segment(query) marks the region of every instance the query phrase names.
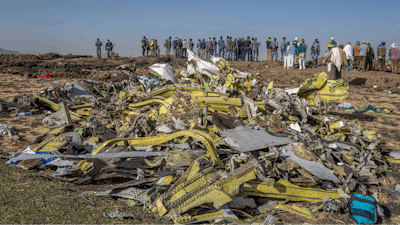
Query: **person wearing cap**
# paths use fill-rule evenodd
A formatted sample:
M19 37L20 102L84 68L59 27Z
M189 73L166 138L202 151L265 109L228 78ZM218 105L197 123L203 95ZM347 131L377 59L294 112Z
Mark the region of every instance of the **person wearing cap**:
M167 55L169 58L171 51L171 36L169 36L169 39L167 41Z
M99 40L99 38L98 38L96 43L95 44L95 45L97 49L97 55L98 59L101 59L101 48L102 44Z
M143 56L145 56L145 52L147 48L146 43L147 45L146 41L146 37L144 36L141 41L142 55Z
M271 47L272 42L271 37L268 37L267 41L266 42L266 55L267 53L266 59L267 61L271 60L272 50L272 45Z
M373 70L373 60L375 57L374 51L370 43L368 42L370 41L366 41L367 46L368 44L369 50L367 54L367 69L369 70Z
M398 72L398 63L400 56L400 52L395 43L393 43L389 52L389 59L391 60L392 68L392 73L397 74Z
M224 55L225 43L222 36L221 36L219 41L218 42L219 51L218 54L219 57L224 58Z
M360 52L360 43L361 42L357 41L355 46L353 48L354 61L354 65L353 69L357 69L360 70L361 61Z
M317 68L316 67L318 63L318 59L320 52L320 45L318 39L315 39L315 41L311 47L311 59L314 66L313 68Z
M281 57L281 61L283 61L283 60L286 55L286 50L285 46L287 45L286 38L287 37L283 37L283 39L281 43L280 42Z
M385 46L385 42L382 42L381 45L378 46L377 50L377 54L379 69L379 71L385 71L385 60L386 52L387 50Z
M278 55L278 51L279 45L277 41L276 42L276 38L274 38L274 40L271 44L272 53L271 55L271 59L273 62L275 56L275 61L277 61Z
M340 44L339 47L333 47L326 58L325 57L325 61L328 62L328 59L330 59L331 67L331 80L336 80L341 79L341 71L344 66L348 71L350 71L350 67L348 66L348 62L346 59L346 54L343 50L344 47L343 44Z
M362 45L360 47L360 59L361 57L360 62L361 60L360 64L361 72L362 72L366 71L367 61L367 56L369 49L368 44L367 46L365 39L362 43Z
M354 59L353 54L353 49L351 45L351 42L347 42L347 44L344 48L343 50L346 54L346 60L348 61L348 65L350 65L350 60L353 60Z
M187 57L187 43L186 38L183 38L182 45L182 57L185 58Z
M297 47L298 40L299 42L298 37L295 37L294 41L293 42L294 47L295 47L294 62L297 62L298 56L297 58L298 54Z
M328 44L328 50L329 52L332 48L337 47L337 43L334 41L334 37L331 37L331 40Z

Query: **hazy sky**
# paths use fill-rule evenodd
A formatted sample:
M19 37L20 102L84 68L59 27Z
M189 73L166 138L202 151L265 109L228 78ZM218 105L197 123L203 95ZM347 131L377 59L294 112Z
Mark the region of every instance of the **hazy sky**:
M262 43L262 52L265 59L265 42L268 37L277 38L280 42L285 35L289 41L297 37L304 38L306 43L310 45L318 38L324 52L331 37L335 37L338 44L350 42L354 45L357 40L369 40L374 48L384 40L389 47L392 42L400 44L400 0L385 1L357 0L316 1L312 0L294 1L243 1L231 0L227 1L209 0L196 1L168 0L150 1L135 0L125 1L121 0L107 1L93 0L75 1L14 0L2 2L0 10L0 48L17 50L23 53L34 54L50 52L95 55L95 45L96 38L100 38L104 47L108 38L115 44L114 50L124 56L137 56L141 54L140 39L144 36L157 39L161 47L168 36L191 38L195 40L202 38L223 36L242 37L257 37Z

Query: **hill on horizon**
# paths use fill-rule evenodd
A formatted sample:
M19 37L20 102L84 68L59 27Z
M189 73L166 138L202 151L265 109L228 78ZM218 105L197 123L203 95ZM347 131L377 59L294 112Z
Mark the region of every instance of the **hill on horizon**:
M4 49L2 48L0 48L0 55L3 54L8 54L21 55L21 53L17 51Z

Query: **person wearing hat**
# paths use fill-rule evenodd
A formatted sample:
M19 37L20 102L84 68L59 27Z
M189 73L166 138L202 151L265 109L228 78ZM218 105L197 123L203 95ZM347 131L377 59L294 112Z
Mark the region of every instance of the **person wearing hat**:
M350 60L353 60L354 59L353 54L353 49L351 45L351 42L348 42L346 46L345 46L343 50L346 54L346 60L348 61L348 65L350 65Z
M97 38L97 43L96 41L95 45L97 48L97 55L98 59L101 59L101 48L102 44L99 40L99 38Z
M348 61L346 59L346 54L343 50L344 47L343 44L340 44L339 47L333 47L326 58L325 57L325 62L328 62L328 59L330 59L331 67L331 80L335 80L342 79L341 76L341 72L344 67L349 71L350 71L350 69L348 65Z
M320 45L318 39L315 39L315 41L311 47L311 59L314 66L313 68L317 68L316 67L318 63L318 59L320 52Z
M386 52L387 50L385 46L385 42L382 42L381 45L378 46L377 50L377 54L379 69L379 71L385 71L385 58Z
M390 51L389 52L389 59L391 60L392 68L392 73L397 74L398 72L398 64L400 56L400 52L395 43L394 43L390 46L392 47Z
M357 69L360 70L361 57L360 56L360 41L357 41L355 46L353 48L354 61L354 65L353 69Z
M145 56L145 52L147 48L146 37L144 36L141 41L142 55L143 56Z
M329 52L332 48L337 47L337 43L334 41L334 37L331 37L331 40L328 44L328 50Z
M112 53L113 45L110 41L109 38L108 40L105 47L107 52L107 57L110 58L111 58Z
M272 45L271 47L272 42L271 37L268 37L267 41L266 42L266 52L267 54L266 59L267 61L271 60L272 52Z

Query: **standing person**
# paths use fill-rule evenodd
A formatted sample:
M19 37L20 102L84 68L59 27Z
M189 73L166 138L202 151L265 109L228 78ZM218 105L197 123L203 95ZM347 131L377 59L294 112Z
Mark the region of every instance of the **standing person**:
M328 44L328 50L329 52L332 48L337 47L337 43L334 41L334 37L331 37L331 40Z
M394 43L390 46L392 47L389 52L389 59L391 60L392 68L392 73L397 74L398 72L398 63L400 56L400 52L395 43Z
M257 38L255 38L251 45L252 47L252 55L253 55L252 59L254 59L251 61L258 61L258 55L259 51L258 46L259 48L259 43L257 42Z
M145 56L145 52L147 47L146 44L146 37L144 36L141 41L142 55L143 56Z
M222 36L221 36L219 41L218 42L219 51L218 54L219 57L224 58L224 48L225 46L224 41Z
M177 56L178 58L182 58L182 48L183 46L181 37L179 37L177 43L178 46L177 51Z
M267 41L266 42L266 55L267 53L266 59L267 61L271 60L272 49L271 46L272 42L271 37L268 37Z
M149 56L150 49L150 45L148 40L146 37L146 55Z
M233 61L235 57L234 56L234 52L236 44L230 35L230 43L231 41L230 48L230 60L231 60Z
M249 52L250 45L251 43L249 35L246 40L245 40L243 44L244 46L245 51L244 52L243 57L243 61L245 61L246 53L247 55L247 61L250 61L250 50Z
M355 46L353 48L354 61L354 65L353 69L357 69L360 70L361 66L360 68L361 63L360 50L360 43L361 42L357 41Z
M154 43L152 38L150 41L150 55L151 57L154 53L153 48L154 50Z
M173 57L176 58L177 58L177 37L175 37L175 40L173 42Z
M97 49L97 55L98 59L101 59L101 48L102 44L99 40L99 38L98 38L96 43L95 44L95 45Z
M227 60L231 60L231 51L232 41L228 35L226 42L226 49L227 53L226 54L226 58Z
M205 53L206 43L204 37L203 39L200 46L201 48L201 58L204 58L205 57Z
M214 36L213 38L213 53L214 57L216 57L218 53L217 52L217 47L218 45L216 40Z
M110 58L111 58L112 54L113 45L108 38L105 48L107 53L107 57Z
M304 56L306 62L307 60L307 56L306 58L307 53L308 45L305 44L304 39L301 40L303 41L301 41L304 47L305 51Z
M274 38L274 40L271 44L272 53L271 60L274 61L274 57L275 57L275 61L277 61L278 55L278 50L279 46L277 40L276 42L276 38Z
M284 50L285 49L283 53L284 55L284 68L287 68L288 70L289 66L288 53L290 48L289 47L290 43L288 42L286 42L284 46Z
M167 52L168 46L168 39L165 39L164 46L164 57L167 57L168 56Z
M188 45L190 46L188 46L191 51L193 51L194 46L194 42L193 44L192 40L191 38Z
M346 59L348 63L349 67L350 65L350 60L353 60L354 59L353 54L353 49L351 45L351 42L348 42L346 46L343 48L345 49L343 49L346 54Z
M171 51L171 36L169 36L167 47L167 55L169 58Z
M311 49L311 59L314 66L313 68L316 68L316 66L318 63L318 59L320 52L320 45L318 39L315 39L315 41L312 46Z
M367 42L366 42L369 48L369 50L367 54L367 69L369 70L373 70L373 60L375 57L374 51L372 47L369 42L368 40Z
M182 57L185 58L187 57L187 43L186 38L183 38L182 45Z
M158 46L157 39L154 39L153 46L154 53L157 58L158 56Z
M233 47L234 57L233 55L233 60L237 61L238 57L237 55L238 53L238 41L236 37L233 42L232 40Z
M283 41L280 43L281 57L281 61L283 61L283 59L286 55L286 50L285 46L287 45L286 38L287 37L283 37Z
M326 63L330 58L331 68L331 80L336 80L341 79L341 71L344 66L346 66L347 70L350 71L350 67L348 65L346 58L346 54L343 50L343 44L340 44L339 47L336 47L332 48L328 55L325 59Z
M382 42L381 45L378 46L377 51L378 64L380 68L378 69L381 71L385 71L385 60L386 52L387 50L385 46L385 42Z
M293 42L294 47L295 47L294 62L297 62L298 51L297 50L298 37L296 37Z
M198 39L197 48L198 52L198 56L202 55L201 54L201 41L202 40Z
M229 42L229 36L227 36L227 37L224 43L225 43L224 52L224 56L223 58L227 60L228 60L229 52L229 45L228 40Z
M301 69L305 69L306 68L305 65L305 49L303 44L301 43L303 42L298 42L297 44L298 48L297 46L298 55L299 67L300 71Z
M206 51L205 55L206 53L206 58L211 58L211 55L213 47L211 38L208 38L206 44Z
M367 65L366 66L367 61L367 57L369 49L368 44L367 46L365 39L362 43L362 45L360 47L360 54L361 62L359 67L361 68L361 72L362 72L366 71Z
M243 61L244 47L244 38L241 38L239 44L240 44L239 47L239 57L240 61Z
M294 69L293 68L294 64L294 60L295 54L296 49L293 43L294 42L290 42L289 44L288 59L288 68Z

